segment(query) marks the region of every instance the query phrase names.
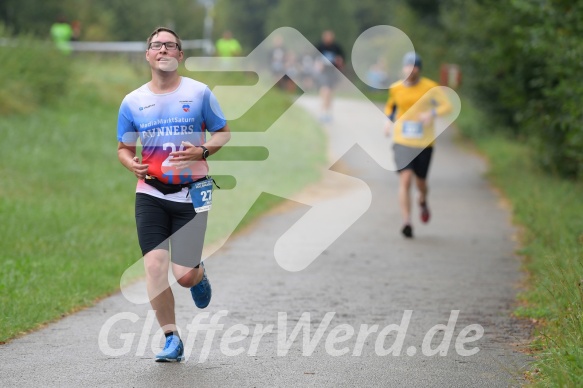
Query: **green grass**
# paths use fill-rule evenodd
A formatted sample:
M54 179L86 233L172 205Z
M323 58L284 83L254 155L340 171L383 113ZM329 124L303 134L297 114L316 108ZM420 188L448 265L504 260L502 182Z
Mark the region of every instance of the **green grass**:
M0 125L3 140L0 144L2 182L0 188L0 340L4 341L93 303L99 299L118 290L122 273L141 256L136 237L134 215L135 178L117 160L116 122L119 105L124 95L149 79L147 68L112 59L79 57L72 60L73 73L69 91L36 108L31 106L27 114L3 115ZM283 160L295 160L287 166L271 166L282 173L269 176L288 193L296 192L306 185L319 179L320 167L325 159L325 137L316 122L303 112L296 112L296 121L285 123L288 127L282 134L282 144L291 143L309 144L313 152L311 157L296 162L293 148L281 147L277 152L285 152ZM287 96L273 90L240 119L229 122L232 131L265 130L294 102ZM282 199L263 194L243 220L247 223ZM247 83L242 75L206 74L202 80L210 85L221 83ZM248 158L264 159L261 150L235 149L225 153L225 159ZM215 203L210 218L228 219L230 210L238 201L223 205ZM207 232L207 243L223 236L228 228L215 221ZM261 174L251 170L237 180L266 178ZM241 193L248 198L257 194L250 191ZM228 178L221 182L229 186Z
M518 296L520 305L515 311L516 316L538 320L537 331L531 346L537 357L532 369L538 369L537 373L532 373L532 384L536 386L577 387L583 386L583 183L559 178L542 172L534 161L528 141L510 140L498 131L490 131L483 126L489 122L466 98L458 124L464 134L473 140L479 150L487 156L490 165L489 176L493 183L501 189L512 205L514 221L522 227L522 246L518 253L524 257L524 267L529 273L526 290Z

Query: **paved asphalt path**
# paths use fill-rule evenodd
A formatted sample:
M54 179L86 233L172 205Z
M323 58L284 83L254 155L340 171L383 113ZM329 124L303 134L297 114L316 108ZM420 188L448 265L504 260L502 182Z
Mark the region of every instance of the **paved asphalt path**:
M20 386L221 387L375 386L380 387L500 387L520 385L522 371L530 359L519 351L527 335L525 328L509 316L521 277L509 214L483 177L485 162L452 144L452 130L447 130L438 140L430 177L432 218L428 225L421 225L415 208L415 239L406 241L400 234L396 174L378 167L358 146L350 150L341 160L344 171L369 183L373 196L371 208L309 267L299 272L284 271L273 258L273 247L280 236L307 211L307 206L290 204L268 214L234 238L205 264L214 290L212 303L205 311L212 315L224 311L206 357L202 350L204 337L213 332L201 326L196 338L187 326L197 316L203 325L210 320L194 307L188 291L175 286L178 324L187 340L188 361L178 364L154 363L151 345L160 346L157 324L149 325L149 305L134 305L119 294L33 333L0 346L0 387ZM421 348L426 334L434 325L447 324L453 310L460 310L456 322L452 321L453 339L444 345L445 355L429 355ZM332 139L338 131L356 130L343 124L345 115L366 114L366 104L340 99L335 103L335 121L325 127ZM459 334L467 325L480 325L485 330L482 338L464 345L466 349L476 348L478 353L467 356L458 354L455 344ZM396 331L379 335L387 325L398 325L412 311L398 356L377 354L399 342ZM285 340L296 325L306 324L306 313L310 313L310 337L314 346L304 342L300 331L284 356ZM300 101L310 112L317 113L318 100L307 96ZM379 325L364 341L357 341L360 329ZM228 344L226 338L239 335L248 328L250 334L240 342ZM274 324L274 329L253 343L253 334ZM445 336L439 331L429 346L435 350ZM145 287L141 281L131 289L142 294ZM347 336L346 340L333 345L334 335ZM314 336L321 323L324 331L320 339ZM228 355L228 350L240 348L241 355ZM277 318L279 313L287 313L287 320ZM346 347L345 355L332 354ZM327 327L322 321L333 316Z

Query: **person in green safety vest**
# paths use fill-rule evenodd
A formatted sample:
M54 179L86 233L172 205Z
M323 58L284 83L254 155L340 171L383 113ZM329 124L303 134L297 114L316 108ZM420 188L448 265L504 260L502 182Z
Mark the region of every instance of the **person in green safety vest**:
M70 42L73 35L73 30L71 26L64 17L59 17L55 23L51 26L50 33L56 46L58 50L67 55L71 54L72 48Z
M233 37L231 31L228 30L223 33L223 37L216 42L216 52L219 57L230 57L237 56L241 54L242 49L239 42Z

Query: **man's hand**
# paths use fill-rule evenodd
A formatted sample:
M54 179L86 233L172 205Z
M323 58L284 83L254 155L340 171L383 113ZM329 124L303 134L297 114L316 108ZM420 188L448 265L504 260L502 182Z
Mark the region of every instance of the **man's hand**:
M419 114L418 118L419 122L420 120L424 126L429 125L433 119L434 116L433 111L429 110L431 111L426 111Z
M118 146L118 158L121 163L139 179L144 179L147 173L149 165L147 164L141 164L138 157L136 155L136 149L135 145L129 145L119 141Z
M181 169L191 166L195 162L203 160L203 150L200 146L196 146L186 140L181 143L181 149L175 152L171 152L169 162L172 166ZM210 155L215 154L225 144L230 140L231 136L229 128L226 126L216 131L211 132L211 139L203 145L208 149Z
M184 141L181 143L183 150L172 152L169 155L172 157L169 161L170 164L178 169L182 169L188 167L192 163L203 159L203 151L201 147L197 147L188 141Z
M132 159L132 163L131 164L130 169L135 175L138 179L145 179L149 165L147 164L141 164L138 157L137 156Z

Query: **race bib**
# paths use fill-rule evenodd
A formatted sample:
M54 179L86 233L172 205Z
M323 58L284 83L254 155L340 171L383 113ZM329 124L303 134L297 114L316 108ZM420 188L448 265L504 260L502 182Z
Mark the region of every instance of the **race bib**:
M213 181L211 177L207 179L203 180L192 183L189 188L190 196L196 213L204 212L210 210L212 205L212 195Z
M423 134L423 126L421 122L415 121L406 121L403 123L402 130L402 136L405 138L422 138Z

